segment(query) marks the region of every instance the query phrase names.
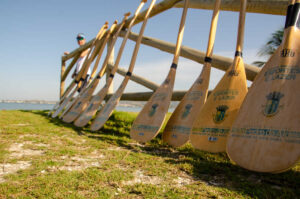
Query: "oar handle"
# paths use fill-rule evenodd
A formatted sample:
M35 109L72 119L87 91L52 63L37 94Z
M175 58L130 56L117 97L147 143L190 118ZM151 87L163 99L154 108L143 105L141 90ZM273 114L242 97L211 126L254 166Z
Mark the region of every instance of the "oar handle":
M243 47L244 37L245 24L246 8L247 4L247 0L241 0L240 9L239 20L238 31L238 35L236 49L235 56L242 56Z
M99 72L97 76L97 78L101 78L105 72L106 68L110 58L112 52L115 44L117 40L119 34L123 27L125 23L125 22L129 16L130 14L130 12L125 14L123 19L121 23L119 25L117 32L113 35L111 44L110 45L108 48L108 53L107 51L106 57Z
M212 17L210 31L208 43L207 49L206 53L205 62L211 62L211 59L213 52L215 38L217 26L219 14L219 10L221 2L221 0L216 0L215 3L214 9Z
M133 69L135 65L136 60L139 49L143 35L148 19L152 9L155 4L156 0L152 0L152 1L147 11L141 28L136 43L131 60L128 70L127 75L129 75L130 76Z
M179 30L177 38L176 46L173 60L173 64L175 64L177 65L178 63L180 52L182 42L184 31L186 17L189 3L189 0L185 0L184 7L181 19Z
M112 69L110 77L113 78L113 76L117 70L121 59L122 55L124 49L128 38L132 27L139 13L147 0L142 0L140 4L136 10L134 15L132 19L127 27L127 31L124 37L121 45L119 49L118 53L113 69Z
M93 44L97 39L101 38L101 36L105 29L106 30L108 28L108 24L109 24L107 20L105 23L101 28L96 36L95 41L94 39Z

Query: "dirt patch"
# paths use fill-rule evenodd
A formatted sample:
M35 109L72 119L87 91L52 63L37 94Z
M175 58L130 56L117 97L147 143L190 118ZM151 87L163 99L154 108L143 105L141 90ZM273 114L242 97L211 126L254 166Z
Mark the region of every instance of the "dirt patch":
M47 171L63 171L61 170L70 171L76 171L83 170L90 167L99 167L102 160L105 156L101 154L97 151L93 151L91 154L84 156L86 157L76 156L71 157L67 156L62 156L58 158L58 161L63 161L67 162L62 166L58 166L60 167L54 166L48 167ZM45 173L45 171L42 171L42 173Z
M14 126L18 127L31 126L31 124L27 123L21 123L17 124L10 124L7 126Z
M193 178L187 175L183 175L179 176L175 179L173 181L175 186L180 187L192 184L194 181L195 180L191 179Z
M35 156L42 155L44 152L45 151L39 150L25 149L23 148L25 144L28 144L38 146L47 146L47 145L40 143L42 144L34 144L31 142L26 142L22 143L16 143L11 145L9 149L10 153L11 152L9 157L12 158L21 158L25 156Z
M156 176L149 176L144 174L141 170L136 170L138 171L135 171L134 175L134 179L129 181L124 181L123 180L122 185L130 185L141 184L139 183L144 184L149 184L156 185L161 184L163 180L160 178Z
M17 163L13 164L8 163L0 164L0 183L6 182L5 181L4 176L10 174L14 173L20 170L23 170L29 168L31 165L32 164L28 161L18 161Z

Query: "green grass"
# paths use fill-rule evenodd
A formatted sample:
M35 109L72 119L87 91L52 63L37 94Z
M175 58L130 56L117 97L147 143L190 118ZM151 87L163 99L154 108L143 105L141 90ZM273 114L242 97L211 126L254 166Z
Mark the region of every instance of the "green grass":
M0 111L0 167L6 164L17 165L25 161L30 165L25 168L5 175L0 183L0 198L273 198L300 198L300 163L289 171L279 174L268 174L252 172L241 168L236 165L232 164L225 153L213 154L193 149L189 144L177 149L172 148L162 143L160 134L148 144L141 145L130 139L129 132L132 123L137 113L115 112L101 130L97 132L92 132L87 128L78 128L70 124L63 123L58 119L49 118L46 111ZM19 146L19 150L12 151L11 146ZM17 155L29 151L27 155ZM31 152L37 152L37 155L30 155Z

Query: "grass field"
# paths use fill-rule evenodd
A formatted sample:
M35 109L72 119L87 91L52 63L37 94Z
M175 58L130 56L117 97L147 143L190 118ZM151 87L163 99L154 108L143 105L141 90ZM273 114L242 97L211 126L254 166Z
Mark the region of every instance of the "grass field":
M279 174L267 174L251 172L232 164L225 153L212 154L193 149L189 144L178 149L174 149L162 143L160 135L151 142L144 145L139 144L129 138L129 130L136 115L135 113L115 112L103 128L95 133L91 132L86 128L78 128L55 119L47 117L47 111L0 111L0 198L148 198L273 198L300 198L300 163L289 171Z

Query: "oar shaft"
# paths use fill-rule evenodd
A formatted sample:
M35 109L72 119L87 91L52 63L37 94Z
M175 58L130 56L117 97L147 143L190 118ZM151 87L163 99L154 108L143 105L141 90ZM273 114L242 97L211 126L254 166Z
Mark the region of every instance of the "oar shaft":
M101 68L97 77L100 78L102 77L105 72L107 64L108 64L110 57L111 54L113 50L115 44L117 40L119 34L123 27L125 23L125 22L130 14L131 13L126 13L124 16L123 20L122 21L119 26L119 27L117 31L114 35L112 39L112 41L110 45L105 59L102 65L102 68Z
M217 26L219 14L219 10L221 2L221 0L216 0L215 3L213 14L211 22L210 32L209 37L207 49L206 53L206 57L211 59L213 52L215 38Z
M91 59L95 53L94 50L91 57L90 54L92 52L93 46L95 50L95 46L98 40L103 36L105 31L108 27L108 23L106 21L105 23L98 33L95 39L92 43L90 49L82 66L79 72L75 78L75 81L80 83L79 84L79 85L82 84L78 81L85 78L86 74L91 63Z
M106 44L112 33L115 29L117 25L117 20L116 20L109 30L107 32L102 44L101 43L101 47L98 53L98 56L94 65L94 68L98 66L101 56L106 46ZM99 71L98 74L96 75L99 75Z
M150 14L153 7L156 1L157 0L152 0L152 1L147 11L141 28L139 34L138 39L137 39L133 54L131 60L130 65L128 71L128 72L132 72L133 68L134 68L137 56L141 42L146 25Z
M124 37L118 53L114 66L111 72L112 75L114 75L118 68L123 52L124 49L127 42L127 40L130 34L131 29L140 11L144 5L147 0L142 0L140 4L136 10L134 15L127 28L127 31L125 36Z
M285 24L285 28L284 26L285 30L288 26L289 27L291 15L293 10L293 6L295 2L295 0L291 0L289 3L287 10Z
M244 35L245 25L246 9L247 4L247 0L241 0L240 9L239 19L238 32L238 36L236 48L236 55L241 56L241 54L243 50Z
M180 53L181 46L184 32L185 23L187 12L188 7L189 3L189 0L185 0L184 7L182 15L180 24L179 31L177 39L175 51L173 61L174 64L178 64L179 57Z

